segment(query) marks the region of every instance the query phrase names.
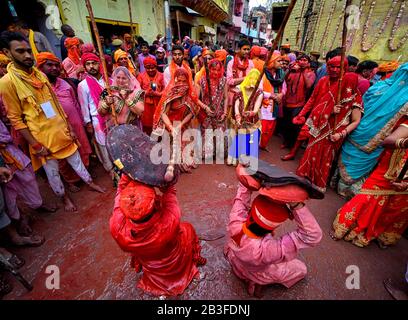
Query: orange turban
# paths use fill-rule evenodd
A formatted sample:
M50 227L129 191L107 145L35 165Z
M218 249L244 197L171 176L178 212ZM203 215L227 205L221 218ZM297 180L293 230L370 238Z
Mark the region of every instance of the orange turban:
M290 63L290 59L287 55L283 55L282 54L281 59L286 61Z
M64 44L68 51L68 56L76 65L80 64L80 52L79 45L80 47L80 42L79 38L73 37L71 38L67 38L64 43Z
M273 68L274 64L274 62L282 57L278 51L274 51L274 52L271 57L269 61L268 60L267 69L269 69Z
M126 217L135 221L139 221L145 218L153 211L156 195L154 188L144 184L134 181L130 181L128 185L120 192L120 208Z
M65 47L68 49L69 49L74 46L79 46L80 44L80 40L78 38L74 37L68 37L70 38L66 38L66 40L64 42Z
M115 63L115 67L118 67L118 63L117 65L119 59L126 57L128 61L127 69L134 75L135 75L135 69L132 64L130 60L127 52L121 49L120 49L116 51L115 50L114 57Z
M53 53L47 52L42 52L37 55L37 67L41 67L44 63L45 64L47 60L48 60L60 63L61 62Z
M398 70L399 65L397 61L392 61L384 63L383 63L379 65L378 70L378 72L388 73L389 72L394 72L397 68Z
M253 46L251 50L250 51L250 58L252 59L256 57L259 57L261 54L261 47L257 46Z
M202 56L204 57L208 55L211 55L213 59L214 57L214 52L206 48L202 51Z
M118 60L125 57L128 58L128 54L124 50L118 49L120 50L116 50L114 54L114 59L117 64Z
M226 50L223 49L215 51L215 59L216 59L224 63L225 63L228 53Z

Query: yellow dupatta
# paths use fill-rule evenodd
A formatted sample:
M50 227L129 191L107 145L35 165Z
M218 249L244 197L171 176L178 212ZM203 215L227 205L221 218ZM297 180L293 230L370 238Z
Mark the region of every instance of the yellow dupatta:
M250 97L247 95L246 88L253 86L254 88L260 75L260 72L255 68L253 68L248 74L243 81L239 86L240 89L242 93L244 101L244 109L243 109L245 112L248 106L248 102Z
M37 60L37 56L39 53L39 52L35 44L35 34L33 30L31 28L29 31L29 43L33 53L34 59Z

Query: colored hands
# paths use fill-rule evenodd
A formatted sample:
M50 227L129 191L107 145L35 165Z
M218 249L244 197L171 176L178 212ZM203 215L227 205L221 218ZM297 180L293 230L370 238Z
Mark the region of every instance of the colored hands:
M297 125L301 125L305 124L306 120L306 118L302 116L296 116L295 118L294 116L292 123L293 121L293 124Z

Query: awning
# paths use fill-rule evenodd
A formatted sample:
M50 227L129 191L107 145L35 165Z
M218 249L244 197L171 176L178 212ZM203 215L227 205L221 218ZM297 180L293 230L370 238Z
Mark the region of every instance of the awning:
M216 35L216 30L208 26L200 25L198 31L199 29L199 33L214 36Z
M209 18L218 24L222 21L228 20L229 16L228 12L224 11L214 0L177 0L178 2L186 7L192 8L198 12L202 15ZM221 1L222 3L225 1Z

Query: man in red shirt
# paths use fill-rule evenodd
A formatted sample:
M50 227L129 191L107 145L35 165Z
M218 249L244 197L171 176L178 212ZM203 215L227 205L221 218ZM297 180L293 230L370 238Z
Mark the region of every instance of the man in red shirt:
M292 119L299 114L305 105L309 96L309 92L315 82L316 76L314 72L310 68L310 57L306 55L300 55L295 62L286 78L287 90L283 111L284 113L284 131L283 129L284 142L281 148L291 148L294 144L301 127L292 124ZM291 159L291 157L285 156L281 159L285 161Z

